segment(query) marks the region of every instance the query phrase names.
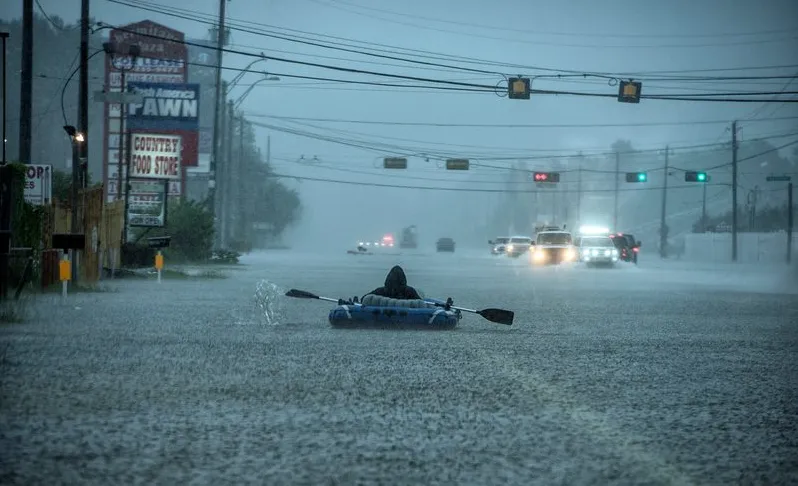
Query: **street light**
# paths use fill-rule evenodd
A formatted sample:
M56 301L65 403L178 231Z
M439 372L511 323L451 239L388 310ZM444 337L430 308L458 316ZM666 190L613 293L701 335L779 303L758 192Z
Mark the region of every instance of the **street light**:
M262 82L267 81L280 81L280 77L270 75L264 72L261 79L256 81L250 85L247 89L234 103L234 110L238 110L238 109L243 102L245 98L249 95L256 85Z

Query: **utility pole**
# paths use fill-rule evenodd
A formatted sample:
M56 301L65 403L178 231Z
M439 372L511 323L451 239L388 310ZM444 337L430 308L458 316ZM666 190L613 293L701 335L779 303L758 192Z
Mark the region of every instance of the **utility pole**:
M227 194L228 188L226 184L225 171L229 169L229 165L218 160L217 169L217 174L215 177L215 184L218 189L215 201L219 203L213 206L214 214L217 221L216 232L216 240L217 246L223 247L225 226L224 215L224 199ZM219 145L217 155L221 156L224 152L226 146L225 135L227 132L227 126L228 122L226 114L226 102L221 102L222 109L220 113L219 136Z
M32 92L33 78L32 74L33 66L33 27L34 5L33 0L23 0L23 26L21 76L19 134L19 161L25 164L31 164L32 122Z
M581 224L581 213L582 191L582 166L583 158L581 152L579 155L578 169L577 188L577 198L576 217L577 229Z
M90 141L88 132L89 128L89 97L88 93L89 89L89 27L90 17L89 0L81 0L80 48L79 85L79 121L78 130L84 135L84 140L80 145L80 165L78 168L78 176L82 175L83 185L86 186L88 179L88 158ZM74 177L75 169L73 169L73 184L78 182Z
M3 60L2 71L3 101L2 118L2 140L0 140L2 144L2 164L7 164L6 149L7 114L7 40L9 36L9 32L0 32L0 37L2 40Z
M732 125L732 261L737 262L738 244L737 240L738 236L738 217L737 213L738 201L737 188L738 184L737 180L738 176L737 148L737 121L734 121Z
M618 222L619 200L619 185L620 163L620 153L616 151L615 154L616 162L614 175L615 179L614 200L613 225L613 231L618 231Z
M223 234L223 242L225 248L228 245L232 226L232 218L231 209L235 191L233 188L233 172L234 168L233 157L233 151L235 123L234 104L233 100L229 100L227 112L227 133L225 138L226 142L225 159L225 186L223 208L224 213L223 222L225 230Z
M220 142L222 127L221 113L223 106L222 65L225 30L225 14L226 0L219 0L219 15L216 51L217 59L215 89L214 124L213 126L212 149L209 172L210 172L208 199L211 213L215 216L221 214L216 207L216 189L218 164L220 152ZM221 233L217 224L217 234Z
M789 182L787 190L788 190L787 207L788 218L787 227L787 256L786 258L788 265L791 261L792 246L793 218L793 186L792 182Z
M707 214L706 211L707 189L707 185L708 181L703 184L702 191L703 192L702 199L702 207L701 228L701 232L706 233Z
M662 197L660 232L660 254L661 258L667 258L667 239L668 233L666 221L667 209L667 195L669 171L669 146L666 146L665 155L664 175Z
M246 223L245 219L246 207L246 203L249 193L249 177L245 176L245 146L244 142L245 120L242 113L239 118L239 147L237 161L236 179L241 187L241 191L237 191L237 205L236 209L237 217L236 222L237 235L236 240L244 244L246 237Z

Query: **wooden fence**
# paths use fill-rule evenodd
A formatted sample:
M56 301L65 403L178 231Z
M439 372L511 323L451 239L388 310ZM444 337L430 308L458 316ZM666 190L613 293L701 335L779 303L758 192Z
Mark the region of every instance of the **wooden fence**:
M103 267L119 269L121 252L120 248L124 209L124 201L105 203L103 187L99 186L81 190L79 196L78 219L79 217L78 232L85 233L85 246L78 256L79 269L78 281L82 284L96 283L102 276ZM55 202L47 210L44 218L42 236L43 249L42 260L42 285L46 287L58 281L57 264L54 265L54 252L52 248L52 233L71 233L71 207L67 204Z

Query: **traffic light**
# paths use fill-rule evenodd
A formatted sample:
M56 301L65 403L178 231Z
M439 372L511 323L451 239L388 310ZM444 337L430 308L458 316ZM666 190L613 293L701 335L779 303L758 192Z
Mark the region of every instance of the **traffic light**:
M407 158L390 157L388 158L384 158L384 169L407 169Z
M626 172L626 182L631 183L638 183L647 182L647 174L644 172Z
M446 159L446 170L469 170L470 163L468 159Z
M685 174L685 182L707 182L707 175L705 172L687 171Z
M619 88L618 101L625 103L639 103L642 89L642 83L631 80L627 81L620 81Z
M537 182L552 183L556 183L560 182L560 174L557 172L534 172L534 181Z

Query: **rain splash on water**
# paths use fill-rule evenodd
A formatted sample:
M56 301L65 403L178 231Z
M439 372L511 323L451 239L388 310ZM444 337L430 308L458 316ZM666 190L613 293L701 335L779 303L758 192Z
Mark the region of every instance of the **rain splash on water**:
M275 284L266 280L262 280L257 283L255 294L255 300L256 308L263 321L269 325L277 325L284 320L285 311L283 306L285 290L282 289Z

